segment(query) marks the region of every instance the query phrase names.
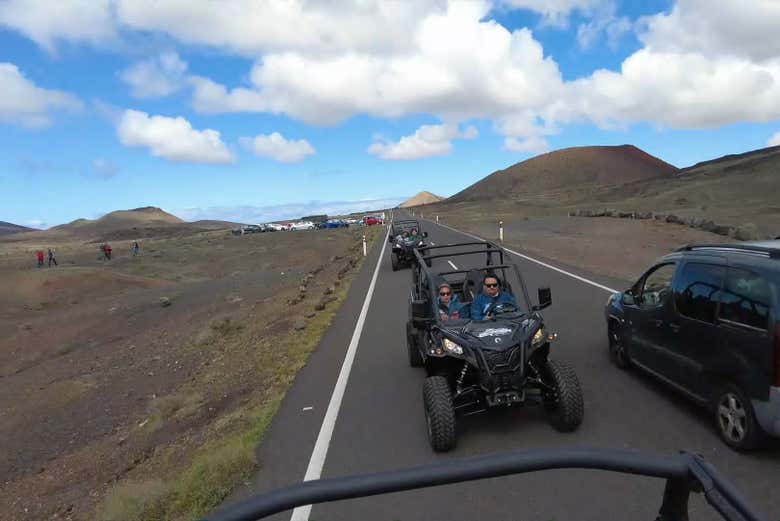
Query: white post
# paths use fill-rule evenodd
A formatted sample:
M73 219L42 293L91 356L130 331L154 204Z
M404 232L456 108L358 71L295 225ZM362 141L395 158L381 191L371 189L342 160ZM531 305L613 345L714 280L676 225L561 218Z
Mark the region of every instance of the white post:
M503 242L504 238L503 221L501 219L499 222L499 241L502 242Z
M367 251L366 236L367 235L363 234L362 239L363 257L367 256Z
M421 211L420 218L423 219L423 217L424 219L423 214Z
M436 222L438 225L439 221L439 217L440 216L436 215Z

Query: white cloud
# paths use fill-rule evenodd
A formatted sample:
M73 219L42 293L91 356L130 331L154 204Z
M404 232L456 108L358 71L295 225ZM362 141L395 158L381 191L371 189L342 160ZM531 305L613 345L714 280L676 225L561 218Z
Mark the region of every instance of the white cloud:
M780 3L776 0L754 0L747 4L739 0L721 0L715 3L710 0L678 0L670 12L647 17L642 20L645 30L640 33L640 39L652 52L679 54L694 53L715 58L736 57L755 62L769 61L776 62L780 52L780 40L777 36L777 29L780 25Z
M29 227L41 229L45 227L46 225L46 221L39 219L32 219L24 222L23 225Z
M774 146L780 146L780 132L776 132L767 142L767 146L771 147Z
M591 19L586 23L582 23L578 26L577 35L577 40L581 49L588 50L597 44L600 40L603 34L606 38L607 45L613 50L617 50L621 41L634 28L632 23L626 16L617 16L617 7L615 3L611 2L604 2L592 14Z
M137 98L153 98L167 96L183 88L186 84L185 74L188 68L187 63L180 59L176 52L165 52L154 58L139 62L121 72L120 78L131 87L131 94Z
M307 156L315 154L315 150L306 139L296 140L288 140L277 132L267 135L258 135L253 138L243 137L238 141L247 149L251 151L258 156L271 158L276 161L287 163L295 163L304 160Z
M562 28L568 27L569 17L572 11L578 10L587 14L602 7L605 4L613 4L613 0L501 0L501 3L507 6L518 9L527 9L538 13L543 16L543 21L546 25L550 25Z
M193 129L189 121L181 117L174 118L156 115L150 117L147 113L134 110L125 110L118 123L117 132L120 141L124 146L148 148L152 155L174 161L197 163L224 164L233 163L235 158L222 141L219 132L211 129L199 130Z
M414 134L402 137L398 142L376 141L368 147L368 152L383 159L394 160L411 160L436 156L448 155L452 149L452 139L475 139L478 134L477 129L472 125L460 131L455 124L442 124L440 125L424 125L417 129Z
M105 43L114 40L116 25L112 17L111 0L5 0L0 3L0 26L16 30L24 34L49 52L54 52L56 40L76 42Z
M104 179L108 179L114 177L119 171L119 167L112 162L103 158L95 158L92 163L93 168L100 177Z
M228 90L223 86L202 78L194 79L194 105L197 110L208 112L252 111L282 113L311 124L332 125L360 112L380 117L396 117L417 113L430 113L450 121L493 117L551 103L562 91L560 72L552 59L544 57L543 49L527 29L511 32L493 21L479 21L489 12L489 5L481 2L451 3L446 13L428 15L409 41L415 51L388 56L351 52L336 56L288 52L270 53L254 66L250 76L251 86Z
M45 89L37 86L31 81L26 78L16 65L9 63L0 63L0 123L17 123L30 128L37 128L49 126L52 122L51 112L61 110L74 112L80 110L83 105L75 96L61 91Z
M504 141L504 149L510 151L537 154L547 152L551 149L547 141L543 137L537 136L532 136L525 139L520 139L513 137L507 137Z

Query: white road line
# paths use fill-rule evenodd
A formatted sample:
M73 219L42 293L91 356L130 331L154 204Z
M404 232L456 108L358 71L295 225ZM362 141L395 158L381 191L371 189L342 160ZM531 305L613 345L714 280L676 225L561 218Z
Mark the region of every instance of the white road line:
M520 253L508 248L504 248L509 252L517 256L573 278L580 281L598 288L610 293L617 293L619 291L570 272L528 256ZM485 242L485 240L474 235L464 232L440 223L438 225L455 232L460 233L479 241Z
M319 479L322 472L349 377L372 297L387 242L387 235L383 241L382 249L359 316L342 366L332 395L304 477L304 481ZM308 521L312 509L311 504L293 509L291 521Z
M458 269L457 266L451 261L449 260L447 261L454 270L457 270Z

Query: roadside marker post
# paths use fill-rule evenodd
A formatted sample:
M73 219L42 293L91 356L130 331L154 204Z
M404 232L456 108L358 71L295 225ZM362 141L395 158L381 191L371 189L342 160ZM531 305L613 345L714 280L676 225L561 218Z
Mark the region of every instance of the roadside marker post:
M367 251L366 236L367 235L363 234L362 239L363 257L367 256Z
M439 217L440 216L436 215L436 222L438 225L439 221Z
M501 219L499 222L499 241L503 243L504 239L504 235L503 222Z

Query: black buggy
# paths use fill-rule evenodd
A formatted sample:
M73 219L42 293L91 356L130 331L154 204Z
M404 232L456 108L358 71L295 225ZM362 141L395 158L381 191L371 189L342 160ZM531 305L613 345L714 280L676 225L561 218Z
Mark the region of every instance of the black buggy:
M549 358L550 344L556 336L547 329L540 311L551 304L550 288L539 288L538 293L539 305L532 305L523 279L517 267L502 248L492 242L471 242L444 246L428 246L417 249L413 275L413 287L410 297L410 316L407 325L407 348L410 365L414 367L424 366L428 375L423 385L423 398L430 444L435 451L448 451L456 445L456 417L484 412L491 408L540 403L546 411L553 427L562 432L573 431L581 424L584 411L582 391L573 369L567 363ZM460 301L468 306L481 293L483 278L488 274L496 276L501 290L515 296L517 304L506 303L492 306L488 311L490 320L475 320L464 318L442 320L437 306L438 286L446 281ZM429 268L431 261L445 258L478 266L473 268L438 270Z
M426 246L424 239L428 236L427 232L422 232L418 220L400 220L392 222L388 242L392 244L391 257L391 262L392 270L396 271L402 268L411 266L416 260L414 253L415 249ZM418 234L416 239L409 238L405 239L401 236L405 232L411 234L412 230L417 230Z

